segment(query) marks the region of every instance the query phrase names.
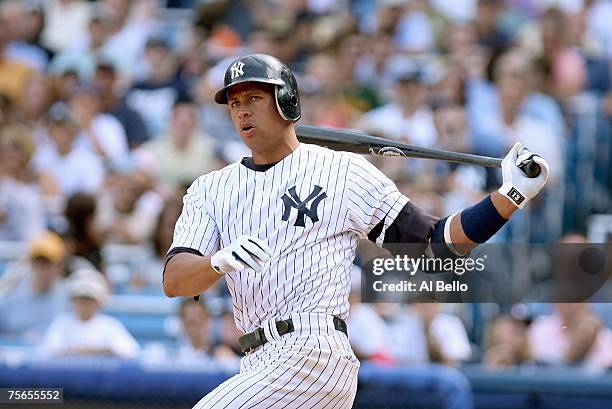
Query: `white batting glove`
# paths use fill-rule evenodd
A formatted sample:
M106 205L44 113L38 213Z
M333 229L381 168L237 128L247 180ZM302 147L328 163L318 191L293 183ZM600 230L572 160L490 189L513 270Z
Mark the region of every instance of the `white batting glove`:
M509 199L520 208L523 208L527 202L538 194L544 188L549 176L549 168L547 163L543 158L523 147L521 143L517 142L502 161L503 184L498 191ZM518 166L529 159L533 159L541 168L540 174L534 178L529 178Z
M211 264L217 273L222 274L249 268L259 272L263 266L271 257L272 251L266 243L256 238L245 235L241 235L233 242L228 246L214 254L211 258Z

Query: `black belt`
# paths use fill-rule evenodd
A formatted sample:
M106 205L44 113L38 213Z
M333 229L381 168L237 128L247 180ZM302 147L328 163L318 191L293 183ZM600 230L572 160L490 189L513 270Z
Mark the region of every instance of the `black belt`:
M264 344L268 341L265 335L264 329L260 327L255 330L240 337L239 340L240 345L243 352L249 352L258 347ZM286 320L277 321L275 324L278 332L280 336L290 333L294 331L294 327L292 319L290 318ZM348 336L347 325L345 321L338 317L334 316L333 318L333 322L335 329L342 332Z

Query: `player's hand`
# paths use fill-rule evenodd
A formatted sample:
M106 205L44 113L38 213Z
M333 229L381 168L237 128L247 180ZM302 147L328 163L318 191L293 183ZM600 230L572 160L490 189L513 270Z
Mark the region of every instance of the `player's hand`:
M267 261L271 258L272 250L262 241L256 238L245 235L241 235L233 242L230 245L214 254L211 258L211 265L219 274L223 274L235 271L242 270L249 268L259 272Z
M549 168L547 163L543 158L523 147L521 143L517 142L502 161L503 184L498 191L511 200L518 208L523 208L527 202L538 194L544 188L549 176ZM540 173L537 177L533 178L528 177L519 167L524 161L531 159L539 165L541 169Z

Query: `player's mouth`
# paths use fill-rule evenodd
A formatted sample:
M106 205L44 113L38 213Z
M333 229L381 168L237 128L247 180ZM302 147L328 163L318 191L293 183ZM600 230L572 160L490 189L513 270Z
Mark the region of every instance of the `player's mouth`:
M256 128L253 125L249 124L245 124L241 126L240 132L241 136L248 138L253 136Z

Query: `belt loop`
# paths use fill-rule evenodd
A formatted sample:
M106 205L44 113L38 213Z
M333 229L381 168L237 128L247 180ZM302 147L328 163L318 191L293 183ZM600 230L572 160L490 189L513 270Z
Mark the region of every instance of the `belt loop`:
M277 340L281 337L276 327L276 318L272 318L267 320L263 323L262 327L266 336L268 340L269 341L273 340Z

